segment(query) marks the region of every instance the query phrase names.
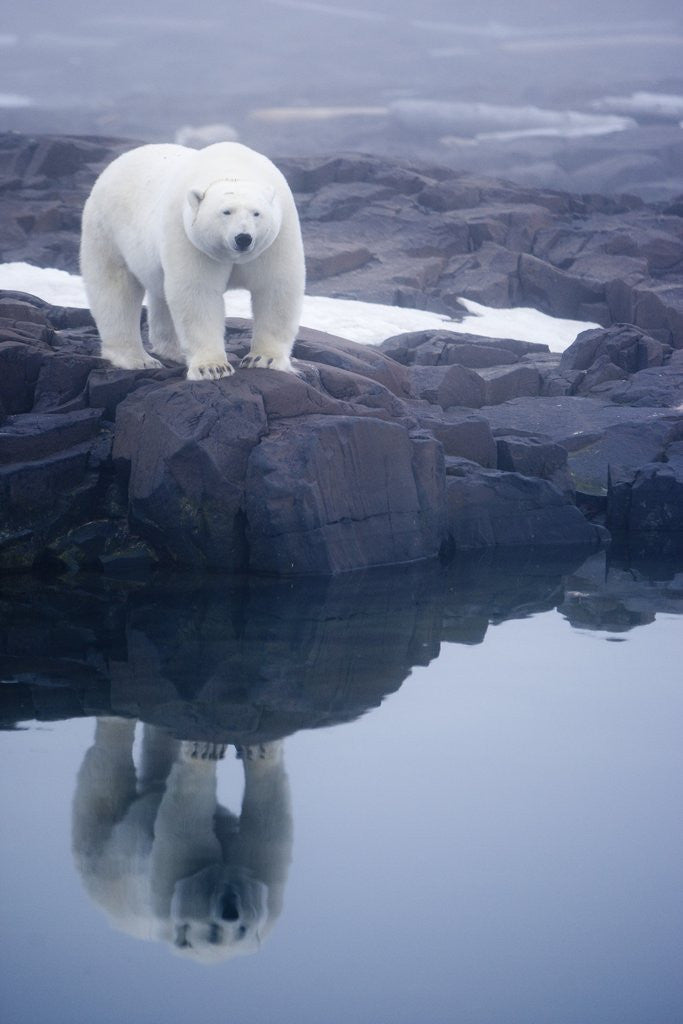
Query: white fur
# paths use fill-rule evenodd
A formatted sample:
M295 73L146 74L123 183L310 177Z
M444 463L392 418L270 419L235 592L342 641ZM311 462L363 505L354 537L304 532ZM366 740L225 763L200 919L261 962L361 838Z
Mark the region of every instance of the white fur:
M304 255L299 221L292 193L282 173L264 156L235 142L222 142L198 150L167 144L142 146L115 159L98 178L84 207L81 246L81 269L89 302L101 337L103 357L116 366L130 370L161 365L143 349L139 323L143 294L147 292L151 350L161 357L187 363L189 379L219 378L234 372L225 355L223 293L229 288L246 288L251 294L253 321L252 345L243 365L291 371L290 355L299 325L305 285ZM235 240L238 235L249 235L253 240L247 251L239 252Z
M280 912L291 854L292 832L289 788L283 762L281 741L243 750L245 790L239 819L216 802L216 760L206 754L212 745L180 743L155 727L145 726L139 770L133 762L134 721L110 718L98 720L94 745L88 750L80 770L73 805L73 850L79 873L90 896L105 910L115 926L136 937L167 942L177 953L208 964L257 950Z

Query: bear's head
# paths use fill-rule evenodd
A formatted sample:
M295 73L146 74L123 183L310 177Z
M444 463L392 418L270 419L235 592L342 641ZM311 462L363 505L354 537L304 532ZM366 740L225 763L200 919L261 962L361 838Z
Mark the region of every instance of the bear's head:
M216 962L240 954L250 954L258 950L272 923L268 919L268 888L243 869L220 864L213 864L177 882L171 902L170 929L165 936L177 952L187 957L207 963Z
M204 188L192 188L187 193L183 216L186 234L195 247L216 260L243 263L253 260L272 244L279 232L282 221L282 212L276 192L271 186L235 179L221 179Z

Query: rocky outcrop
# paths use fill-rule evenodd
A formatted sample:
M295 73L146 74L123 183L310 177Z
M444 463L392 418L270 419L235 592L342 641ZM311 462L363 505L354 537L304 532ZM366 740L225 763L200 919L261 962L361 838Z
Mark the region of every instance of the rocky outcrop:
M242 371L221 382L187 382L180 366L135 372L116 371L98 359L97 336L88 310L59 309L29 295L0 294L0 567L14 571L34 567L119 569L160 564L283 574L335 574L359 568L432 559L479 547L601 545L607 528L630 543L637 534L662 535L669 546L683 544L676 514L683 375L683 298L677 276L683 254L679 217L628 198L579 197L463 177L447 170L353 156L282 161L301 210L314 291L441 309L459 317L461 294L501 305L530 301L552 313L590 317L605 326L583 334L561 358L543 345L438 330L394 337L377 349L303 329L295 347L298 375ZM130 143L108 140L4 136L0 141L0 208L8 225L0 256L75 269L80 207L98 169ZM225 340L234 363L248 350L248 326L229 320Z
M599 546L604 536L574 505L571 489L560 473L562 460L545 444L546 459L526 460L509 439L498 448L487 419L457 407L467 403L455 386L419 387L410 370L372 348L303 330L295 351L298 375L242 370L219 382L188 382L181 367L133 372L111 369L97 357L97 335L82 311L73 314L19 294L6 293L0 304L10 315L0 326L0 369L6 413L0 431L0 489L3 511L0 564L10 570L44 567L116 569L156 564L289 575L338 573L371 566L415 562L475 547L532 545ZM478 382L477 406L489 396L491 380L456 365L417 368L430 375L468 375ZM248 346L248 325L231 320L226 327L226 345L236 361ZM491 523L488 528L467 529L468 517ZM453 460L467 465L467 472L453 469ZM503 365L503 373L525 368Z

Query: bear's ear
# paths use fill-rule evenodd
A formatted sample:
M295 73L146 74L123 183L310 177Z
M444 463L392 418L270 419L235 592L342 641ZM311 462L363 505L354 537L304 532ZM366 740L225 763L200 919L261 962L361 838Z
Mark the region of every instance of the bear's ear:
M187 194L187 201L193 214L196 214L200 204L204 197L204 192L195 188L189 190Z

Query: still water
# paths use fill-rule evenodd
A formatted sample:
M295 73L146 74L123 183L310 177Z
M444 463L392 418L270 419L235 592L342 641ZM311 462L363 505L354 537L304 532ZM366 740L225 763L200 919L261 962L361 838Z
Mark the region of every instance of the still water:
M2 792L2 1017L13 1024L168 1024L213 1019L238 1024L395 1024L674 1024L683 1017L682 839L683 575L661 567L607 563L604 556L540 563L520 557L516 560L298 582L177 578L158 580L5 581L0 589L0 740Z

